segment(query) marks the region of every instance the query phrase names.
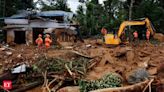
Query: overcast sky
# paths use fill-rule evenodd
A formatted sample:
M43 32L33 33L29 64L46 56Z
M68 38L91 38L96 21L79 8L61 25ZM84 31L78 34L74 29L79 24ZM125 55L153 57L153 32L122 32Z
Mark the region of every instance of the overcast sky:
M79 0L67 0L68 2L68 4L71 9L74 13L76 12L78 5L80 5L79 1L78 3ZM100 3L103 3L104 0L99 0Z
M80 0L67 0L68 2L68 4L71 9L74 13L76 12L77 8L80 4L78 1ZM104 0L99 0L100 3L103 3ZM35 2L39 0L34 0L34 2Z

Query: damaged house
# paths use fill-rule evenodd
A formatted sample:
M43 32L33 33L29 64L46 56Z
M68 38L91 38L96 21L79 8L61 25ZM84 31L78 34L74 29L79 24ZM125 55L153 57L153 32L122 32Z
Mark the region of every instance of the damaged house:
M4 21L6 25L3 29L5 32L6 38L6 42L9 43L13 42L19 44L25 44L25 43L29 44L33 44L38 36L38 34L44 34L45 32L46 31L51 29L51 33L54 29L60 29L64 30L70 28L70 21L68 20L71 20L73 16L73 13L69 12L61 11L45 11L41 12L25 11L19 11L18 14L16 14L10 17L5 18Z

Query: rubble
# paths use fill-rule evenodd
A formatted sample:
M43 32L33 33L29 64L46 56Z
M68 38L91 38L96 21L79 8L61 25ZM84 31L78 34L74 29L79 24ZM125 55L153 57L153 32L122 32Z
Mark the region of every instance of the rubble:
M79 92L78 87L77 80L80 78L84 79L88 81L101 79L105 75L113 72L122 76L123 80L123 84L132 86L125 80L129 80L130 77L127 77L139 68L144 68L144 75L148 73L152 76L159 78L160 80L164 80L163 73L162 63L164 59L164 47L160 45L146 45L143 43L136 47L130 46L119 46L111 48L108 48L98 44L96 40L90 39L86 39L84 43L74 43L63 45L64 48L52 48L47 51L43 49L43 51L38 51L36 47L31 45L30 46L22 45L16 45L13 47L6 46L4 47L2 46L0 50L0 63L1 75L3 75L7 72L5 71L14 69L16 65L18 66L24 64L28 66L24 74L20 73L21 79L16 76L9 78L6 77L8 79L19 81L27 81L25 82L18 82L21 84L27 85L36 81L37 81L41 84L45 83L43 87L40 87L40 89L45 88L45 90L58 90L58 92L73 92L72 90L77 90L75 92ZM139 81L136 79L132 84L136 85L137 82L141 83L145 80L139 79ZM4 78L4 77L0 76L1 82ZM42 76L47 71L46 77ZM137 77L137 75L134 74L133 77ZM51 83L51 86L45 86ZM28 88L23 90L31 89L31 87ZM48 81L46 83L45 77ZM14 90L19 89L18 88L12 89ZM84 58L81 61L80 58ZM14 83L13 85L19 85ZM34 90L30 92L35 92ZM32 81L27 80L31 79ZM146 77L149 79L147 75ZM55 82L53 81L55 78ZM59 86L55 86L55 84ZM144 84L145 87L145 81ZM124 85L121 86L124 87ZM75 62L72 61L77 61Z

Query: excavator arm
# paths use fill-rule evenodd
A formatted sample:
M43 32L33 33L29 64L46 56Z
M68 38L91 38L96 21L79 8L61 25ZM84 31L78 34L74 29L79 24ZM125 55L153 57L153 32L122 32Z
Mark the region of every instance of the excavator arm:
M120 37L126 26L140 25L145 25L145 23L147 28L148 28L152 35L154 34L154 30L155 30L150 21L148 18L143 19L145 20L137 21L124 21L123 24L122 22L118 31L118 37Z
M117 36L114 35L116 34L108 34L104 36L105 40L105 43L108 45L117 45L121 43L120 37L122 34L126 26L142 25L146 25L147 29L150 31L151 35L154 35L155 31L155 30L150 21L148 18L143 19L145 20L131 21L125 21L122 23L121 24L119 28Z

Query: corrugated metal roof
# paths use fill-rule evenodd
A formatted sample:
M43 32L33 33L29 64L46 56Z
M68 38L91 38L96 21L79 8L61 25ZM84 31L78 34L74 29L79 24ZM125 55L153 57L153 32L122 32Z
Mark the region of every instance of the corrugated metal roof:
M10 17L6 17L9 18L15 18L13 19L22 18L27 18L28 16L32 16L36 17L34 16L39 17L51 17L60 16L64 16L62 17L66 16L70 18L74 15L72 14L74 13L68 12L57 10L53 11L49 11L37 12L39 13L31 11L22 10L20 11L16 14L15 14Z
M26 18L31 15L34 15L36 13L32 11L20 10L19 10L17 14L15 14L10 17L7 18L17 18L15 19L20 18Z

